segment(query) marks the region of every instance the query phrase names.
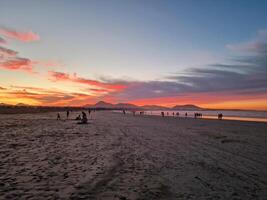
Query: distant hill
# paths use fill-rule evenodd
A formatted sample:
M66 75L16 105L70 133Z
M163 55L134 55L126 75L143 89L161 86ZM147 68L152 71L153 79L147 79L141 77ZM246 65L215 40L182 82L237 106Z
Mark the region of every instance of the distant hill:
M203 108L193 105L190 104L186 105L177 105L171 108L157 105L150 105L138 106L133 104L127 103L122 103L114 104L103 101L100 101L93 105L88 104L83 106L83 107L92 108L98 108L109 109L126 109L147 110L168 110L172 109L177 110L203 110Z
M156 105L145 105L140 107L146 110L169 110L170 108L162 106Z
M97 102L95 105L91 106L94 108L112 108L115 106L113 104L102 101Z
M112 106L117 109L139 109L141 108L133 104L125 103L119 103Z
M10 106L10 104L2 103L0 103L0 106Z
M18 103L18 104L15 105L17 106L30 106L30 105L22 103Z
M84 105L84 107L93 108L97 108L112 109L140 109L139 107L133 104L125 103L112 104L104 101L100 101L95 104L93 105L86 104L88 105Z
M177 105L173 107L172 108L172 109L177 110L202 110L204 109L195 105L189 104L186 105Z

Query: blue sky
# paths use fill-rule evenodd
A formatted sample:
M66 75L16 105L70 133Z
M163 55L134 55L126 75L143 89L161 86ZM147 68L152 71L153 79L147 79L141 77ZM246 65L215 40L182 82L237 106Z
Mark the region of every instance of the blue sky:
M32 30L41 36L40 43L26 46L18 44L13 44L15 48L20 49L23 55L38 59L51 59L63 62L68 70L87 74L87 76L97 75L126 76L130 73L133 78L151 79L160 76L164 73L178 72L185 68L209 63L226 57L230 53L225 48L225 44L244 42L256 36L258 30L267 28L267 1L261 1L143 1L35 1L7 1L1 1L0 12L0 25L25 30Z
M0 27L9 28L20 31L32 31L40 36L40 41L26 44L16 40L8 42L8 47L19 52L19 55L34 60L57 62L58 66L53 66L53 70L71 74L76 73L83 77L97 80L116 79L135 81L161 81L174 74L181 74L192 69L204 69L209 65L232 63L232 59L239 53L227 48L227 46L243 44L255 40L259 37L259 31L267 30L267 1L237 0L214 1L210 0L196 1L187 0L183 1L127 0L94 1L76 0L55 1L27 0L23 1L4 0L0 1ZM3 71L4 77L13 77L12 72ZM31 78L23 79L21 76L17 78L26 83L31 83ZM45 72L52 69L40 68L39 71Z

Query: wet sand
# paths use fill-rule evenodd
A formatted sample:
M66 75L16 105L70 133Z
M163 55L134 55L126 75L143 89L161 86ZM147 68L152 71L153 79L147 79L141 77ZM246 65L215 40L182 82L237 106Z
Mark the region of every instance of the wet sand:
M210 120L206 119L192 119L151 116L136 116L107 112L96 112L89 124L78 126L74 120L55 121L56 113L0 115L0 199L96 199L204 199L267 199L267 123ZM73 119L77 114L71 113Z

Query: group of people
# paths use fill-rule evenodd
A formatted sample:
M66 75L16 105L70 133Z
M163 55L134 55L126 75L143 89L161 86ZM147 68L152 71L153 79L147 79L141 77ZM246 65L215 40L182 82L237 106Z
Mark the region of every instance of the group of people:
M194 113L194 118L202 118L202 113Z
M74 119L80 122L77 123L79 124L86 124L88 123L88 119L86 114L83 110L82 112L82 117L80 114ZM194 113L194 118L202 118L202 113ZM176 115L178 118L180 115L180 113L178 112L172 112L173 117L174 116ZM223 114L221 113L218 114L218 119L221 120L223 119ZM66 118L69 119L70 112L68 109L66 112ZM60 113L57 113L57 120L61 120L61 118ZM88 115L90 116L92 111L90 108L88 111ZM162 117L165 117L165 112L162 111L161 114ZM144 115L145 113L144 111L140 111L140 115ZM185 111L185 117L189 116L188 115L187 111L186 113ZM136 111L132 111L134 116L136 113ZM127 111L123 110L123 114L126 114L126 112ZM167 116L169 116L169 112L166 112Z
M174 113L176 112L172 112L172 116L175 116L175 114L178 118L180 115L180 113L178 112ZM161 112L161 116L164 117L165 116L165 112ZM166 115L169 116L169 112L166 112ZM187 117L187 113L185 113L186 118Z
M197 113L199 112L195 113L194 114L194 118L202 118L203 114L201 113ZM218 114L218 119L222 120L223 118L223 114L221 113ZM163 112L161 112L161 116L164 117L165 115L165 113ZM176 116L179 117L180 113L178 112L176 112ZM187 111L186 113L185 111L185 117L189 116L188 115ZM172 115L175 116L175 114L173 111ZM169 112L167 112L167 117L169 114Z
M88 119L86 114L83 110L80 116L80 114L74 119L77 121L79 121L78 124L86 124L88 123ZM68 109L66 112L66 118L69 119L70 112ZM60 113L57 113L57 120L61 120L61 116ZM92 112L90 108L88 111L88 115L90 116L91 112Z

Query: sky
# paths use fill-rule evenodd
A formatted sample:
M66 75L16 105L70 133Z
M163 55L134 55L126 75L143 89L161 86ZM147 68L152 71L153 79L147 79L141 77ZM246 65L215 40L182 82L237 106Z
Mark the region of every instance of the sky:
M39 0L0 0L0 103L14 104L21 103L33 105L68 106L79 106L96 103L101 100L113 103L126 102L141 105L153 104L168 106L187 104L193 104L207 108L246 109L267 110L267 1L254 0L219 1L205 0L201 1L181 0L111 0L107 1L63 0L58 1L50 0L43 1Z

